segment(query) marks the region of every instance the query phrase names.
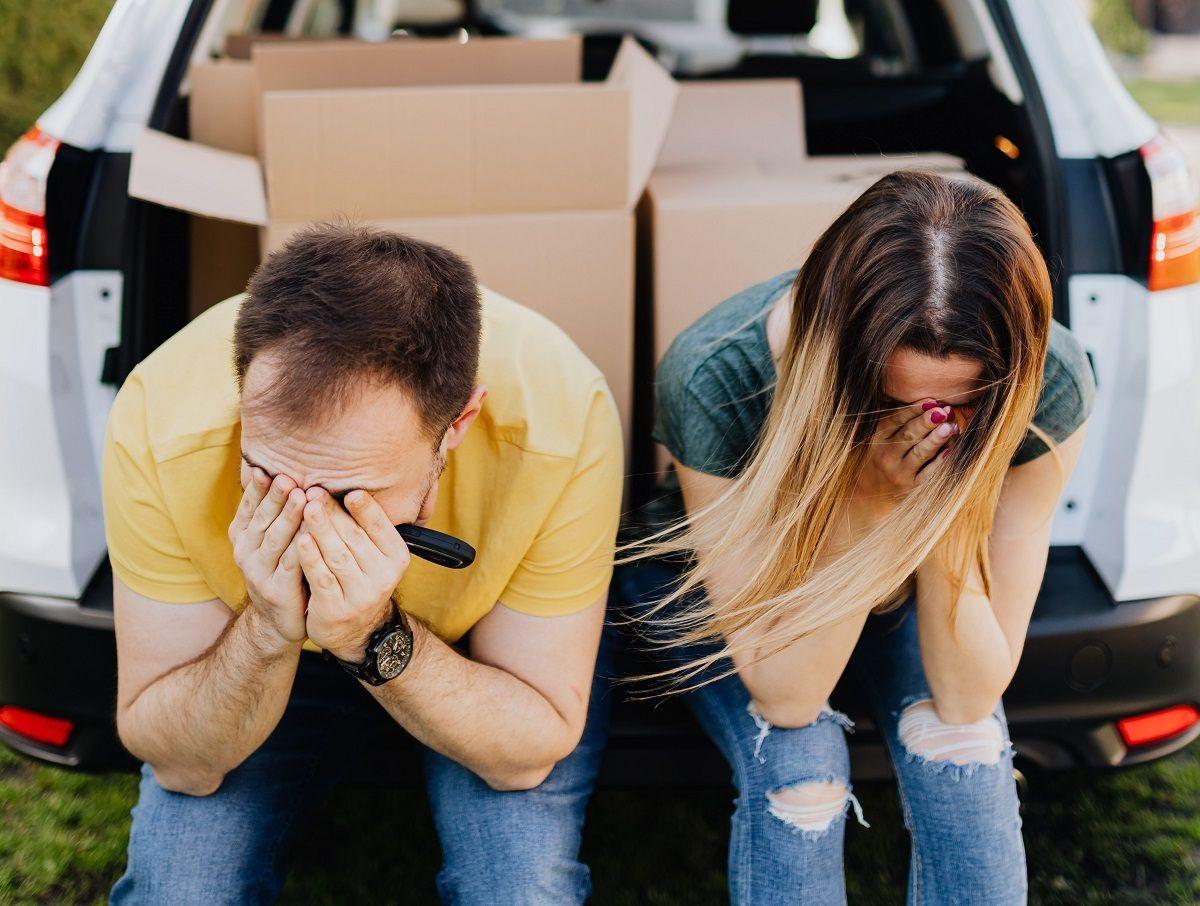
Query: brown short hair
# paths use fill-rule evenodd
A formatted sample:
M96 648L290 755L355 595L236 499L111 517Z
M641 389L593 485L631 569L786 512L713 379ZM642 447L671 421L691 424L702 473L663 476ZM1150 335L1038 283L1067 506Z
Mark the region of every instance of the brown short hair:
M477 372L481 331L480 291L472 268L460 257L444 248L395 233L346 222L325 222L305 227L265 260L252 277L234 327L234 366L240 390L252 357L267 349L283 360L276 381L256 403L284 428L293 429L331 413L368 379L396 385L411 393L431 439L437 439L464 407L472 392Z

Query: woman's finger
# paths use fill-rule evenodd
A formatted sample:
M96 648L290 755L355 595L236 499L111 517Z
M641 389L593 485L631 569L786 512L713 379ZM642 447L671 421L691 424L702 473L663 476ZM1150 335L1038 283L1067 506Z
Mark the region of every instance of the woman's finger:
M913 447L926 438L938 425L950 421L951 406L936 406L913 418L894 435L893 440L899 449L901 456L907 455Z
M957 425L952 421L943 421L935 427L919 442L909 451L904 460L907 467L915 476L921 469L938 455L948 441L958 433Z
M930 411L938 407L938 402L929 397L911 404L897 408L896 410L880 420L878 433L884 437L891 437L895 435L911 422L920 419Z

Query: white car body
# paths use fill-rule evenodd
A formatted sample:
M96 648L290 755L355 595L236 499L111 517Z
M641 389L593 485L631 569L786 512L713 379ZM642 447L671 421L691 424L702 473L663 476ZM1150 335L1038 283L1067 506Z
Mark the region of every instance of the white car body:
M1052 544L1081 546L1117 601L1200 591L1200 472L1193 464L1200 445L1200 284L1156 294L1124 275L1075 273L1069 278L1069 322L1093 358L1099 392L1085 450L1053 522ZM0 397L5 417L0 453L0 591L78 597L105 556L99 485L99 454L113 389L99 382L103 354L120 337L121 272L76 271L43 288L0 280ZM1044 101L1059 158L1105 159L1139 149L1156 134L1157 126L1123 89L1077 4L1066 0L1006 0ZM71 88L38 120L44 131L77 148L127 152L148 119L191 0L117 0L107 22ZM723 33L724 2L695 0L701 18L691 23L659 23L651 37L676 48L676 63L700 72L745 49L733 35ZM1021 101L1021 88L985 0L943 0L961 46L988 53L990 78L1013 102ZM245 11L243 0L215 0L194 54L204 53L229 17ZM563 27L548 20L526 26L550 35Z

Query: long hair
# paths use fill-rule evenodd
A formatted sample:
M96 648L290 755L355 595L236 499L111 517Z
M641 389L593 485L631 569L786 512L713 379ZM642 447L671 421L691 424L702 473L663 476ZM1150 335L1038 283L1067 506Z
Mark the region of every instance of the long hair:
M790 324L765 425L737 480L713 503L643 542L631 558L696 552L677 584L645 616L664 633L659 644L718 643L709 655L653 675L680 683L695 680L723 658L750 654L757 663L801 638L862 612L885 610L904 601L915 569L936 550L951 578L957 603L971 565L978 565L986 593L992 589L987 542L1005 474L1031 423L1038 402L1052 314L1052 291L1046 265L1021 212L997 188L975 178L902 170L883 177L862 194L819 238L792 285ZM832 551L833 527L863 468L879 419L891 412L883 393L886 362L900 348L935 357L962 356L981 363L982 394L973 405L975 412L943 464L866 534ZM720 569L726 576L719 593L697 594ZM702 679L707 682L733 672L731 667Z

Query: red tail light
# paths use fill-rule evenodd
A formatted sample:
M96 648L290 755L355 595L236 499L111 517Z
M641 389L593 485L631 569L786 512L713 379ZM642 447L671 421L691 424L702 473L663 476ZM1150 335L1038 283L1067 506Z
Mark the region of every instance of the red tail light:
M1194 177L1185 158L1177 148L1160 134L1140 149L1151 182L1154 224L1150 254L1149 285L1150 290L1163 290L1200 282L1200 202Z
M38 285L49 285L45 207L47 177L59 144L57 140L43 133L35 126L23 135L9 150L0 167L0 278Z
M74 728L72 721L51 717L25 709L7 705L0 707L0 724L17 734L30 740L58 747L65 746Z
M1133 747L1150 745L1177 736L1200 722L1200 711L1191 705L1179 705L1160 710L1122 719L1117 722L1118 729L1127 746Z

